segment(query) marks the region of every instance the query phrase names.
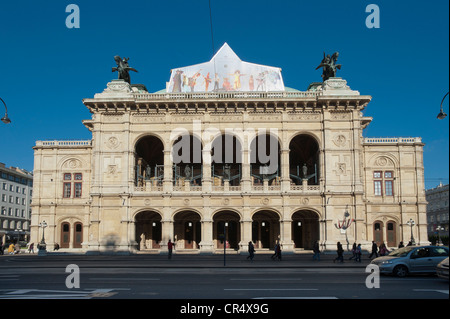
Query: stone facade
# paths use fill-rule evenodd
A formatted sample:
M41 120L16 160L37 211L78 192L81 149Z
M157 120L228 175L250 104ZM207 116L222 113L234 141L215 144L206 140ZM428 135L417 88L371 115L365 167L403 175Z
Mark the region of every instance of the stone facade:
M49 224L44 233L48 245L59 243L63 249L76 249L88 252L165 252L169 238L176 243L176 251L207 253L223 252L224 238L229 252L246 252L249 240L261 251L273 249L275 242L280 240L284 252L298 252L311 249L316 239L324 250L335 251L337 241L350 246L356 241L369 250L372 240L394 247L410 239L410 228L406 223L410 218L415 221L414 234L416 243L427 243L427 228L423 162L423 144L420 138L363 138L363 130L373 120L361 114L372 98L352 90L343 78L331 78L324 83L304 92L289 90L277 92L215 92L151 93L120 80L112 80L103 92L83 101L93 118L82 122L92 133L92 141L54 142L36 142L31 232L32 241L37 242L43 231L37 226L44 220ZM273 143L278 157L270 157L270 162L257 158L257 138ZM185 136L189 137L191 154L190 161L178 163L174 159L178 143ZM229 151L226 147L214 147L217 140L227 141L229 135L235 154L223 162L218 159L218 150ZM267 164L276 164L274 171L265 171Z

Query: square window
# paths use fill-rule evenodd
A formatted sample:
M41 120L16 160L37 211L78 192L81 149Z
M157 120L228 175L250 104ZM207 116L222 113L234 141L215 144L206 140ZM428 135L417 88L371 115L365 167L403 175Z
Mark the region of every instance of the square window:
M82 180L82 174L80 173L75 173L74 175L74 179L77 180Z
M64 180L71 180L71 174L69 173L64 173Z
M387 171L384 173L384 177L387 178L392 178L393 176L393 172L391 171Z
M381 178L381 172L380 171L376 171L373 173L373 177L376 178Z

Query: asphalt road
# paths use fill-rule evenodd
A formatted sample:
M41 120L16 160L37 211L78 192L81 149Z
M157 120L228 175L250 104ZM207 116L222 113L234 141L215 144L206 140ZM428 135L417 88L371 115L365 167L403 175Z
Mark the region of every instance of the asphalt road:
M141 299L175 299L179 301L204 299L213 300L240 299L254 300L279 299L287 300L296 299L350 299L354 300L393 299L449 299L449 282L429 275L400 278L388 276L380 276L379 288L367 288L366 281L371 274L365 270L370 260L365 258L361 264L346 260L344 264L333 264L333 256L322 256L322 261L312 261L311 256L285 256L282 261L271 261L269 255L257 255L253 264L243 256L227 256L226 266L223 265L223 256L216 256L175 255L172 260L160 255L106 256L66 256L54 255L45 257L31 256L0 256L0 299Z

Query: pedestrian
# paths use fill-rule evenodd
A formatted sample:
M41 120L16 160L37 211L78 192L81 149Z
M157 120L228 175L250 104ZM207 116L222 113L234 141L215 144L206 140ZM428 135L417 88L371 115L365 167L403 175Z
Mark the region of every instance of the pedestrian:
M355 257L355 262L361 262L361 253L362 255L361 248L361 244L358 244L355 251L356 259Z
M320 254L319 241L315 241L313 248L314 255L313 256L313 260L314 260L318 259L316 260L320 261Z
M14 247L15 249L15 254L19 254L20 252L20 245L18 241L17 241Z
M372 257L374 254L376 258L377 256L378 258L377 245L375 242L376 241L372 241L372 250L370 256L369 254L369 258L373 258Z
M279 245L278 241L276 241L274 249L274 253L271 257L272 261L273 259L274 261L277 256L277 252L278 246Z
M337 242L337 255L338 255L334 260L333 262L335 263L336 261L340 261L340 263L341 263L345 262L343 260L343 251L342 244L339 242Z
M2 243L0 240L0 255L3 255L4 253L3 241Z
M34 253L34 243L30 243L28 250L29 253Z
M379 250L380 256L384 256L388 254L389 252L389 251L384 243L384 242L380 245Z
M248 255L247 259L249 259L253 262L254 255L255 249L253 244L252 241L249 241L248 246L249 257Z
M8 253L10 254L14 254L14 245L15 244L11 243L8 248Z
M174 243L171 242L171 239L169 239L168 244L168 259L171 259L172 255L173 247L174 247Z
M357 246L355 242L352 247L352 256L348 259L351 260L354 258L356 258L356 250Z
M398 248L399 248L399 249L404 247L404 245L403 241L400 241Z
M276 257L280 262L282 258L281 255L281 245L279 242L278 245L276 247Z

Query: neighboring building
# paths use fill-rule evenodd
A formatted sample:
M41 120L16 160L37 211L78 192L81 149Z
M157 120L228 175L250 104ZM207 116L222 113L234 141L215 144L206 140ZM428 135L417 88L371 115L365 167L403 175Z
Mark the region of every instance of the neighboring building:
M33 187L33 174L23 169L15 167L6 168L4 163L0 163L0 204L1 208L0 213L0 238L2 243L16 241L20 235L20 240L27 240L30 233L31 209L31 202Z
M45 237L48 245L59 243L62 248L93 252L100 252L112 249L130 252L140 251L166 252L168 240L176 241L176 250L206 253L223 252L225 234L230 251L247 252L248 241L253 241L258 250L272 250L276 241L281 241L284 253L312 249L314 242L318 240L323 250L335 251L337 242L352 245L355 241L370 250L372 240L395 248L400 241L409 242L411 228L405 223L411 219L415 221L413 232L416 243L428 243L423 161L423 144L420 138L363 138L363 130L373 119L362 114L372 97L351 89L342 78L331 78L323 83L312 83L304 92L285 87L280 69L244 62L225 44L210 61L199 65L174 69L165 90L150 94L143 85L130 85L122 80L112 80L103 92L82 101L92 114L92 119L82 122L92 133L92 141L37 141L35 148L33 212L31 231L32 240L36 241L43 235L38 223L46 221Z
M437 227L439 226L443 228L440 232L441 236L449 236L449 184L445 185L444 186L441 182L440 185L434 188L426 190L426 199L428 203L427 208L428 231L428 235L432 235L437 236L438 234Z

